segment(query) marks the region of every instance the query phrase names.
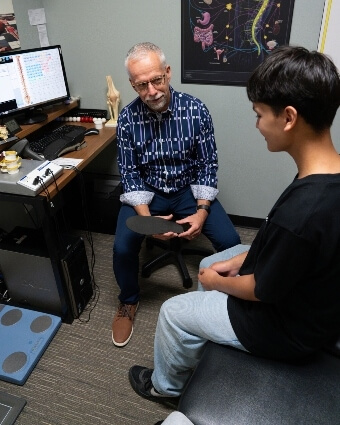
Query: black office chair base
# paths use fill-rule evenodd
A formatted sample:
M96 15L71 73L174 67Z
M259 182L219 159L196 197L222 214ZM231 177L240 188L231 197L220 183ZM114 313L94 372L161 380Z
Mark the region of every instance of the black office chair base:
M182 247L189 241L183 239L177 238L170 239L169 241L163 241L153 238L146 238L146 247L150 250L153 246L157 246L166 250L164 253L155 258L154 258L143 264L141 275L146 278L151 276L152 272L158 268L159 268L167 263L174 263L178 268L181 274L183 282L183 287L187 289L191 288L193 286L193 282L191 278L183 257L185 255L200 255L204 257L211 255L214 251L201 248L186 248Z

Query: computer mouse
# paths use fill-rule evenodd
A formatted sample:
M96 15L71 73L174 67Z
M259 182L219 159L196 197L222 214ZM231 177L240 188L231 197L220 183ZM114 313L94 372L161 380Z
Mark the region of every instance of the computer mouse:
M91 129L87 129L84 133L84 136L97 135L99 134L99 130L95 128L89 128Z

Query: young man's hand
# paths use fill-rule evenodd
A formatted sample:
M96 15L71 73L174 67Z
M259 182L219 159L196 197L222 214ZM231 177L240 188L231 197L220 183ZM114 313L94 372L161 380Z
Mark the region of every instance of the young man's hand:
M253 274L249 275L238 276L232 277L228 276L226 277L219 274L214 270L210 268L204 268L199 270L198 279L202 285L205 290L216 290L236 297L241 299L253 301L259 301L255 296L254 289L255 291L255 279Z
M245 252L240 254L231 258L232 259L217 262L210 265L209 268L211 268L221 275L222 276L227 276L232 277L237 276L242 265L246 257L248 252L247 251Z

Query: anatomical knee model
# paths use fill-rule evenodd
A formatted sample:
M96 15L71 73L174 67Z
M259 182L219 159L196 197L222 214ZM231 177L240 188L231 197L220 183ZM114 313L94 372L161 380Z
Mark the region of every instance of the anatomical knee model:
M110 116L110 121L106 122L105 126L112 127L116 127L117 125L118 112L118 108L120 100L120 93L115 87L112 80L111 76L106 76L107 83L108 87L107 98L107 103L109 108Z

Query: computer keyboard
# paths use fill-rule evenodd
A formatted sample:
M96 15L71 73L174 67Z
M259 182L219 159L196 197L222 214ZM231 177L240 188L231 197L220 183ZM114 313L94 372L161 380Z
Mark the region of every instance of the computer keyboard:
M84 140L84 134L86 130L86 127L78 125L65 124L65 125L60 126L49 132L42 134L36 138L29 138L29 146L31 150L39 154L45 155L46 151L50 157L46 159L55 159L60 153L64 148L68 148L76 145L80 143ZM53 155L56 155L55 158L52 158Z

